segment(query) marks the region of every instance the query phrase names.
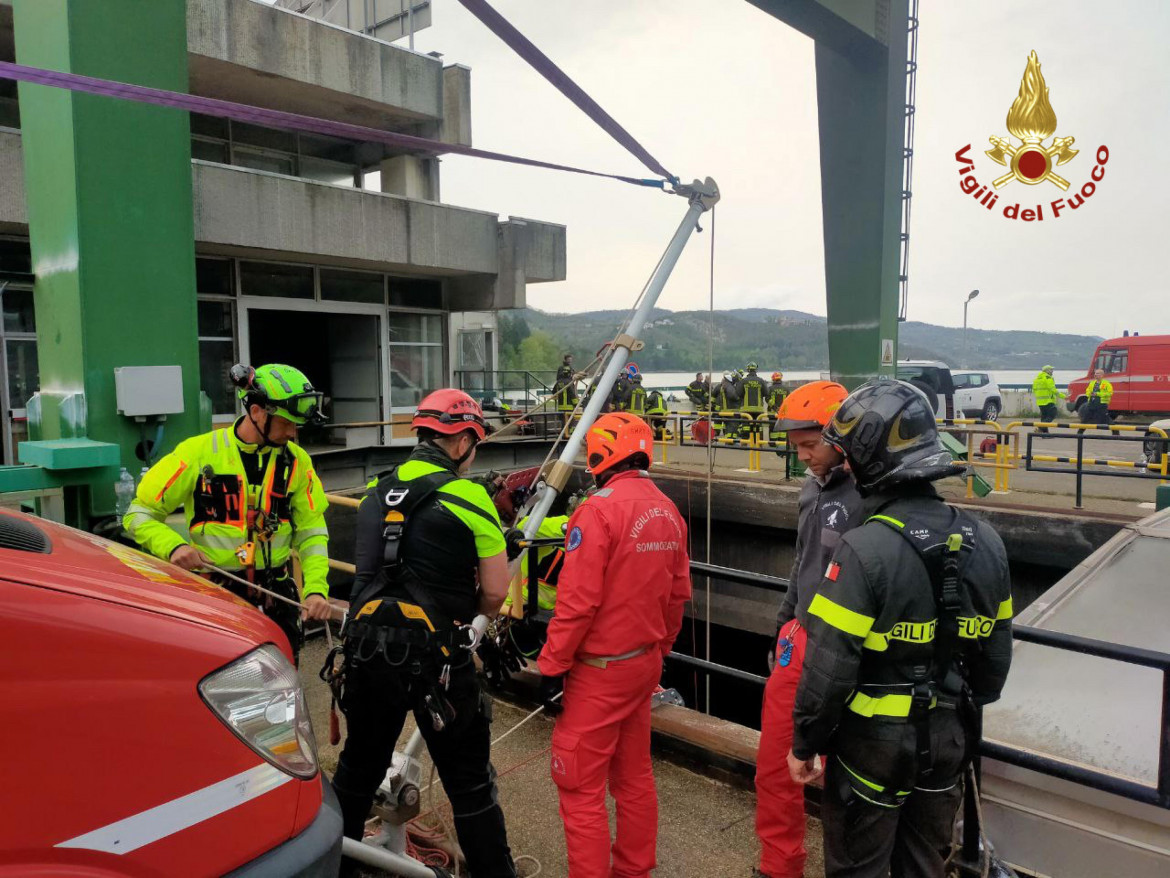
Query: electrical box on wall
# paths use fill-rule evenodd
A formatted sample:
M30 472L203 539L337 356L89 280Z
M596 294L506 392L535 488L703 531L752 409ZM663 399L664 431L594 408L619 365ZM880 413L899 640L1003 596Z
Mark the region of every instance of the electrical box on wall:
M184 409L182 377L182 367L177 365L165 366L125 367L115 368L116 405L119 413L128 417L148 417L182 413Z

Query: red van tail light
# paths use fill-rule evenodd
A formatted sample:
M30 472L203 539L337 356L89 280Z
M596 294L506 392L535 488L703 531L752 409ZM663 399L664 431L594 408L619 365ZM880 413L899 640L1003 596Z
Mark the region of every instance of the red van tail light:
M232 732L268 762L298 778L312 778L318 773L316 745L297 672L275 645L268 644L252 651L234 662L207 676L199 685L200 694L208 705Z

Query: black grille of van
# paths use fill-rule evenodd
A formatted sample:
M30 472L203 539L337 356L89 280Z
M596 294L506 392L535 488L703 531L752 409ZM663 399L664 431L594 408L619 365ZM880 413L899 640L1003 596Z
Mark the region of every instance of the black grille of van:
M48 536L34 524L28 520L8 515L0 514L0 548L37 553L47 554L51 552L51 546Z

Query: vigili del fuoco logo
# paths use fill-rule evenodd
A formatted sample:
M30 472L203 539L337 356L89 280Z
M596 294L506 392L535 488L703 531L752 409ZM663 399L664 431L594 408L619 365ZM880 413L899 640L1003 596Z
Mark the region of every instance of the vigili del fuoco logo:
M1014 182L1036 187L1048 182L1068 194L1071 187L1069 180L1055 169L1071 163L1081 151L1073 148L1074 136L1053 137L1057 130L1057 118L1049 99L1049 94L1035 50L1029 56L1018 94L1007 115L1007 128L1014 139L993 135L989 139L993 148L984 152L992 161L1007 168L1007 172L993 180L989 187L976 178L970 143L957 151L954 156L960 164L960 189L989 211L1000 209L1000 191ZM1089 180L1066 196L1026 206L1017 201L1002 204L1002 215L1008 219L1028 222L1059 218L1081 208L1092 197L1104 175L1109 156L1109 149L1102 144L1097 149Z

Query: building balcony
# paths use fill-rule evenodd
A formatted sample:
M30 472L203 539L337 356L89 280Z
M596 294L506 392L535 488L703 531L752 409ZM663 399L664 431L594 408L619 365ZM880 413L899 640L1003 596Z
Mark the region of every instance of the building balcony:
M515 218L503 222L494 214L432 202L196 160L192 164L196 250L200 253L340 266L443 279L448 310L488 310L524 307L526 284L562 280L566 277L566 231L564 226ZM27 235L27 213L19 131L0 129L0 231Z

